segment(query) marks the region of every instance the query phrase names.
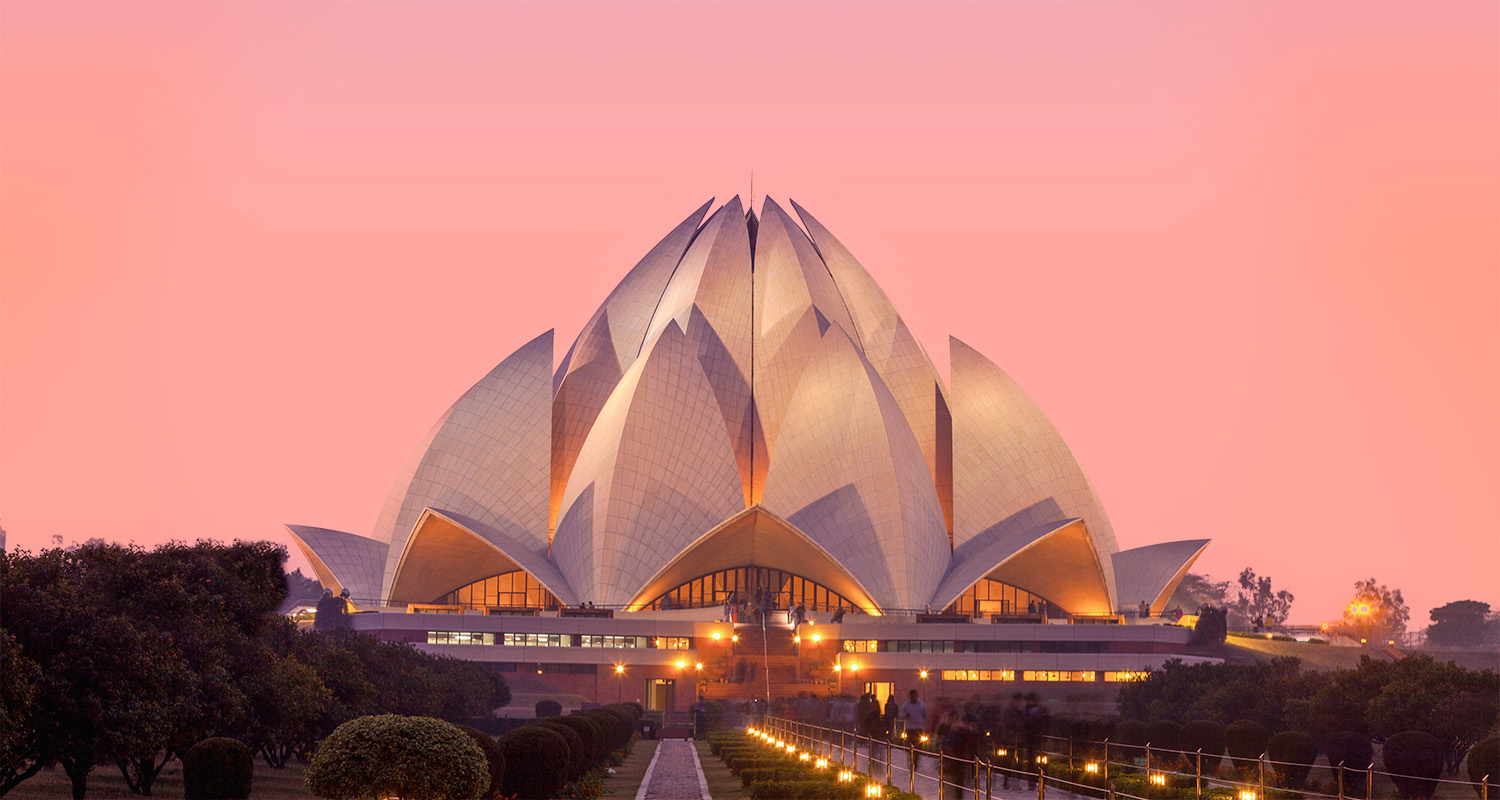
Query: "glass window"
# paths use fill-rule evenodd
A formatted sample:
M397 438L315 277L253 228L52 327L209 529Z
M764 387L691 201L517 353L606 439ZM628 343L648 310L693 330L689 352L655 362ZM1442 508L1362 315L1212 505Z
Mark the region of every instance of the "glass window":
M470 609L510 609L555 610L561 606L556 598L529 574L523 571L514 571L490 577L457 589L441 598L438 602Z
M757 592L771 593L773 609L783 611L802 603L810 611L833 611L839 608L854 609L854 604L836 593L814 582L785 571L759 567L740 567L717 572L697 578L667 592L646 606L650 610L711 607L724 604L732 591L743 602L753 606Z

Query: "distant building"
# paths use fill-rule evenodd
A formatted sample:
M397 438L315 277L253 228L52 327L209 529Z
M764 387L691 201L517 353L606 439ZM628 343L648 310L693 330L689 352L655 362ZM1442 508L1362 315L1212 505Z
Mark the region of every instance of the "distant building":
M1185 629L1118 624L1157 617L1208 539L1174 542L1120 551L1101 501L1056 429L1013 379L965 343L950 338L951 382L943 380L882 289L836 238L795 203L796 219L768 198L760 219L734 199L699 224L707 203L659 242L610 294L554 371L553 333L544 333L505 359L445 412L403 471L370 537L321 528L288 526L324 586L382 613L355 616L353 627L522 673L590 699L637 698L654 707L684 708L695 692L663 689L704 677L720 697L820 691L905 691L913 681L958 682L963 695L1063 683L1080 705L1111 704L1116 687L1183 648ZM750 651L724 613L725 603L761 598L784 630ZM767 661L774 654L786 668L746 680L743 659ZM819 633L787 628L786 611L803 606ZM996 312L1032 298L995 298ZM566 271L566 248L549 268ZM561 278L558 292L581 291Z

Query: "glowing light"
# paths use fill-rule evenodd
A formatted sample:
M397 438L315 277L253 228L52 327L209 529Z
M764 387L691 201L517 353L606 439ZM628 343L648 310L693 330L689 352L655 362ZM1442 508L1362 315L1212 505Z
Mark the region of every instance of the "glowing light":
M739 638L737 634L733 635L732 634L731 640L734 642L738 642Z
M815 761L815 767L819 769L825 768L829 765L827 759L823 758L820 758Z
M1256 800L1257 794L1254 790L1243 790L1238 793L1239 800Z
M996 750L996 754L1000 756L1007 756L1007 750L1002 748Z
M622 674L624 671L624 665L616 665L615 670L616 674Z
M1166 775L1161 773L1155 773L1150 776L1150 781L1153 785L1160 786L1166 786Z
M682 660L678 660L676 663L676 667L679 669L685 668L686 662Z
M841 671L841 665L837 663L836 663L833 668L835 672L837 672Z
M875 783L867 784L865 795L868 798L878 798L882 797L883 787L881 784Z
M801 639L800 635L796 635L798 636L794 636L794 643L800 643Z
M1036 762L1043 765L1047 764L1048 760L1047 756L1043 755L1037 757Z
M816 643L821 641L821 634L814 634L812 637L813 642Z
M853 782L854 773L848 770L843 770L838 773L838 782Z
M926 743L930 738L925 734L920 736L919 742Z
M711 634L712 639L717 640L715 641L722 639L722 634L720 632L716 631Z
M802 761L810 761L811 757L809 753L805 752L800 754L799 759Z
M1272 639L1273 634L1269 633L1266 633L1265 636L1266 639Z
M860 665L857 663L852 663L850 669L855 672L859 671Z
M1085 769L1086 773L1093 774L1097 774L1099 771L1099 764L1090 762L1085 765Z
M928 679L928 671L924 669L919 671L919 677L922 679Z
M703 665L700 661L700 663L696 663L695 667L696 669L701 671L703 669Z

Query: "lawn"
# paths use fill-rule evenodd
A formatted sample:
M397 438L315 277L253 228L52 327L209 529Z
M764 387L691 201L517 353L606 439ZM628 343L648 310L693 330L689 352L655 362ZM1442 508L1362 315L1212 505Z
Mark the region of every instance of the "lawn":
M281 771L268 767L263 760L257 759L252 791L252 798L314 798L303 782L305 766L294 762ZM63 770L57 767L44 770L6 794L6 800L51 800L71 798L71 784ZM117 800L121 798L140 798L128 789L118 769L112 766L100 766L90 773L86 797L90 800ZM180 798L184 795L180 762L174 761L165 768L153 786L152 796L164 798Z

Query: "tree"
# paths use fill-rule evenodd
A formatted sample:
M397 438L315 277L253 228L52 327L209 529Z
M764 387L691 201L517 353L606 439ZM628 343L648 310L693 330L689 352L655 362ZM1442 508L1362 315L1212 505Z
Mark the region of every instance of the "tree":
M1395 662L1388 679L1369 703L1366 714L1370 732L1382 737L1413 729L1432 734L1442 743L1444 764L1450 775L1455 774L1469 749L1489 733L1500 714L1500 676L1489 670L1474 672L1450 662L1440 664L1427 655L1416 655Z
M1230 581L1213 581L1210 577L1189 572L1185 575L1167 604L1168 607L1181 606L1191 613L1206 604L1222 608L1230 605L1229 593Z
M1233 609L1243 623L1258 617L1263 618L1267 624L1282 623L1287 619L1295 596L1287 590L1274 590L1270 576L1257 576L1252 568L1246 567L1240 574L1238 580L1238 593Z
M1391 589L1371 579L1355 582L1354 598L1345 609L1341 620L1333 626L1335 631L1350 638L1380 642L1386 640L1400 641L1404 638L1410 613L1399 589Z
M40 667L22 654L13 637L4 629L0 627L0 797L17 785L37 773L44 764L36 748L32 734L37 713L35 685L41 674Z
M316 796L338 800L352 800L356 798L398 796L412 800L443 800L480 797L490 783L488 760L481 749L469 736L450 723L430 718L383 715L357 718L340 726L321 743L306 773L306 785Z
M1427 627L1427 641L1429 645L1444 647L1475 647L1483 645L1495 633L1496 623L1488 618L1490 614L1490 604L1472 600L1459 600L1430 610L1431 625Z

